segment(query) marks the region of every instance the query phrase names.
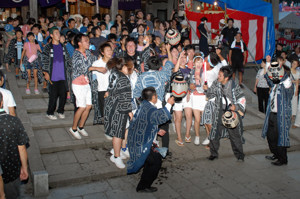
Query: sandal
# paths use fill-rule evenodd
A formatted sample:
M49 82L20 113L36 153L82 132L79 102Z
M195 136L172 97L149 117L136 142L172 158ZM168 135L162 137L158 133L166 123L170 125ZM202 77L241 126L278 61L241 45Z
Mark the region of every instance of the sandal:
M185 141L186 143L190 143L191 141L191 136L189 137L185 137Z
M175 142L177 145L181 147L184 146L184 143L179 141L179 140L176 139Z

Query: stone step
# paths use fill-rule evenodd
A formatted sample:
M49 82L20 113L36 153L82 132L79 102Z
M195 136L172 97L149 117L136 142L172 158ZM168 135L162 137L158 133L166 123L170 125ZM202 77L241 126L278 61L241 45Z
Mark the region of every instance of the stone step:
M91 182L97 180L103 180L126 175L126 169L123 170L119 169L109 160L110 156L109 152L112 147L112 144L100 147L91 147L83 149L77 149L47 154L42 154L42 159L49 174L49 183L51 188ZM210 153L208 149L201 145L197 146L192 143L185 143L183 147L177 146L175 142L176 136L171 134L170 139L170 151L172 152L172 156L167 157L163 162L163 167L171 167L181 165L187 162L192 162L200 160L207 161L206 158ZM269 154L269 150L267 141L261 138L261 130L253 130L249 131L245 131L244 135L246 142L243 147L245 155L246 153L245 161L247 161L247 156L255 154ZM230 141L229 139L221 139L219 153L219 158L233 157ZM288 151L299 150L300 148L300 142L296 140L291 140L291 147ZM293 135L296 132L292 132Z
M34 130L47 129L58 128L67 127L71 127L73 123L73 121L74 111L65 111L65 119L63 119L51 120L46 117L46 112L42 113L32 113L28 114L31 122L32 124L32 129ZM85 125L86 126L92 126L93 124L94 111L92 110L90 113Z
M27 112L28 113L46 113L48 106L48 98L31 98L29 99L23 99ZM65 106L65 111L74 111L74 105L71 103L66 103ZM57 101L57 105L58 107L58 103Z
M88 132L89 136L87 137L83 137L79 140L74 138L68 131L70 127L62 128L53 128L49 129L35 130L34 133L40 148L41 154L52 153L69 150L83 149L87 148L96 147L105 147L109 144L111 144L111 141L107 140L104 134L104 129L102 125L96 125L94 126L85 126L85 130Z

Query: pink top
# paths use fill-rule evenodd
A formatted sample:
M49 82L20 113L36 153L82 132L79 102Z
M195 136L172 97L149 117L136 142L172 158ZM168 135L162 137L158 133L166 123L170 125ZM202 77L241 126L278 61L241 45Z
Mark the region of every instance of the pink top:
M27 41L24 45L24 49L26 50L26 55L28 59L33 55L37 55L37 51L40 50L41 50L39 44L32 43L28 42Z
M72 81L72 84L79 85L88 85L89 83L89 81L87 77L83 75L82 75L78 77Z
M28 24L24 25L23 25L22 29L21 29L23 33L23 37L26 38L27 33L31 31L31 29Z

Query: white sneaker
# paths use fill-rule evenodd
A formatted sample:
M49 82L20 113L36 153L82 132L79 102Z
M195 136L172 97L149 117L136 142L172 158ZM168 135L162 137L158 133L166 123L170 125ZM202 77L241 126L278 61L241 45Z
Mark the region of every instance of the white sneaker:
M54 115L47 115L49 114L45 115L51 120L57 120L57 117Z
M65 119L65 115L61 113L58 113L58 117L61 119Z
M122 150L120 152L120 158L123 160L127 158L125 154L124 154ZM110 153L113 155L114 155L114 149L111 149Z
M111 140L114 138L106 134L104 134L106 138L107 139L111 141Z
M26 89L26 94L28 95L32 94L31 93L30 89Z
M69 130L70 133L77 139L81 139L81 137L79 133L77 132L79 131L75 131L75 133L72 128L72 126Z
M114 164L115 162L115 164L118 168L123 169L125 168L125 165L120 157L115 158L113 154L110 158L110 159Z
M81 135L86 137L87 135L88 137L88 134L85 130L85 129L80 130L77 126L77 130Z
M36 95L40 94L39 90L36 89L34 90L35 94L38 94Z
M195 136L194 144L196 145L200 145L200 137L199 136Z
M210 141L207 137L202 143L202 145L209 145Z
M130 156L128 147L127 146L125 151L124 152L121 148L121 154L125 156L127 158L131 157Z

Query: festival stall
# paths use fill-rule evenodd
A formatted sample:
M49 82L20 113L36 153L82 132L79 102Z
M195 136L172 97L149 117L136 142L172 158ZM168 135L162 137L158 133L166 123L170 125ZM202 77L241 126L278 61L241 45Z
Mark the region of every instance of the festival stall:
M264 2L260 0L254 0L245 2L238 0L220 0L216 1L212 0L201 0L201 2L207 3L221 8L225 11L222 13L219 12L215 13L213 7L205 12L196 12L190 11L186 8L186 17L189 22L193 31L191 31L191 39L194 44L198 43L199 41L200 34L197 28L200 23L200 19L205 16L208 20L207 26L211 29L218 30L219 28L219 20L224 19L232 18L235 20L234 27L238 27L240 31L243 35L243 39L246 44L249 51L247 61L250 62L257 60L261 60L263 58L267 55L272 55L275 49L275 33L274 28L273 17L272 4ZM217 36L214 34L212 34L212 39Z

